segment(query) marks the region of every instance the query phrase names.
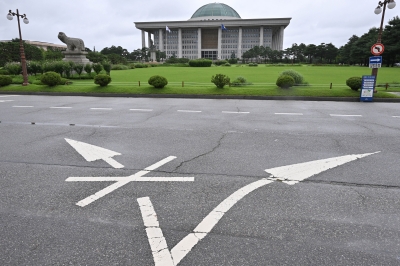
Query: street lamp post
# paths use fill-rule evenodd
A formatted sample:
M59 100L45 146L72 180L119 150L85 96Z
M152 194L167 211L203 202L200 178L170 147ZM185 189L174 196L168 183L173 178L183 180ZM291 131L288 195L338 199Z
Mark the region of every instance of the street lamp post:
M393 9L396 5L396 2L393 0L385 0L383 1L379 1L378 5L374 12L378 15L381 13L382 13L380 28L379 30L377 43L380 44L381 42L383 27L384 19L386 8L387 6L389 9ZM373 68L372 71L372 75L376 77L377 79L378 72L378 68ZM382 6L383 8L383 13L382 10Z
M23 77L23 86L27 86L29 84L28 82L28 78L26 61L23 44L21 31L20 22L20 17L23 18L23 22L28 25L29 21L25 14L21 15L19 13L18 9L16 10L17 12L15 13L10 10L7 16L8 21L13 19L13 16L17 16L18 26L19 31L20 47L20 52L21 62Z

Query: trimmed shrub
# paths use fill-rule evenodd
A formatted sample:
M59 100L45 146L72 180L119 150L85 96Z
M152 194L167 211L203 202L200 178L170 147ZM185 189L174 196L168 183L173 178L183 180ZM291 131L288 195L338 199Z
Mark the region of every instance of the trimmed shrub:
M148 83L156 88L162 88L168 84L168 82L166 78L158 75L156 75L149 78Z
M276 82L276 85L281 88L287 88L291 87L295 84L295 80L291 76L287 75L282 75L280 76L279 76Z
M104 87L108 85L111 81L111 77L109 75L103 74L99 74L94 77L94 83L101 86L102 87Z
M225 66L230 67L232 65L230 63L226 63L221 66Z
M40 62L36 61L27 61L27 70L28 74L32 75L32 74L36 76L38 72L39 73L42 73L42 64Z
M112 68L111 63L107 61L103 61L105 62L102 62L102 65L108 76L109 74L110 76L110 72ZM127 70L127 67L126 68Z
M146 64L138 63L139 64L135 64L134 67L135 68L147 68L147 65Z
M90 77L90 74L92 70L92 64L88 63L84 66L85 73L86 72Z
M211 81L213 83L218 87L216 88L220 88L222 89L225 85L229 85L230 81L230 78L227 76L223 74L217 74L214 76L212 76Z
M100 71L104 70L103 69L103 65L102 67L101 63L94 63L92 66L93 69L96 74L99 75Z
M346 80L346 85L350 87L352 90L357 91L362 87L362 78L360 77L352 77Z
M248 66L251 67L256 67L259 65L256 63L249 63Z
M61 83L61 75L55 72L50 71L52 72L47 72L42 75L41 79L40 79L43 84L50 86L50 87L55 86Z
M6 86L11 84L12 82L12 78L10 76L6 75L0 75L0 86Z
M190 60L189 62L189 66L192 67L211 67L212 63L212 60L206 59L196 59L194 60Z
M75 71L79 76L80 78L80 76L83 71L84 65L82 64L75 64L74 68L73 68Z
M165 62L170 64L181 63L188 63L189 61L189 59L188 58L184 58L170 57L172 58L168 58Z
M213 63L218 66L223 65L227 63L229 63L225 60L218 60Z
M302 75L296 71L294 70L286 70L282 72L281 75L285 75L290 76L294 79L296 85L301 84L302 84L304 79Z

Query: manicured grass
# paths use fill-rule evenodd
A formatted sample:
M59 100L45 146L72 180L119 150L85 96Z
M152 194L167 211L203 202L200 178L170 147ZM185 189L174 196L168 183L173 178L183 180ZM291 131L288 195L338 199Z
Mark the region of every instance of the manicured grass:
M277 96L304 96L327 97L359 97L359 92L353 91L345 85L346 79L353 76L371 75L371 69L364 67L334 67L302 66L269 66L261 65L257 67L239 66L234 65L230 67L225 66L204 68L178 67L161 67L143 68L128 70L111 71L112 82L107 87L101 88L94 84L93 80L72 80L73 84L66 86L57 86L52 88L33 84L25 87L19 86L8 86L0 88L1 91L54 92L87 93L170 94L219 95ZM275 84L277 78L281 72L288 69L293 69L302 74L308 85L284 89L278 88ZM227 75L233 80L240 76L244 77L253 84L245 87L231 87L227 86L223 89L217 89L215 85L211 83L211 76L219 73ZM379 70L378 83L400 83L400 68L383 68ZM163 89L156 89L147 84L147 80L154 75L160 75L167 78L169 84ZM378 88L379 93L375 94L374 97L397 97L392 94L386 93L385 88ZM389 87L388 91L400 91L400 87L395 88ZM329 88L332 82L332 89Z

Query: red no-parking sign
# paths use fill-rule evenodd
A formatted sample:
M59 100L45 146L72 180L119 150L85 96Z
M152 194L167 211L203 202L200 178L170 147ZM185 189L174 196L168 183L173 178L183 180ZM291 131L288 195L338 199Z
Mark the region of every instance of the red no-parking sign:
M384 45L380 43L378 43L374 44L371 48L371 53L376 56L381 55L384 51Z

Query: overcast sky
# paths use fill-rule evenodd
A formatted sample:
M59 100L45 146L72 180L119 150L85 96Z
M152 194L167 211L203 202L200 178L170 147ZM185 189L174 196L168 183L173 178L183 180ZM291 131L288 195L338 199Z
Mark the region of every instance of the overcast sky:
M65 32L67 36L83 39L86 47L99 51L105 47L116 46L121 46L131 52L135 49L141 48L141 35L140 30L136 29L134 22L188 20L197 9L206 4L212 3L208 0L166 0L129 0L62 0L0 0L0 40L8 40L18 37L18 29L16 17L11 22L5 17L10 9L15 13L17 8L21 14L25 13L30 21L28 25L21 23L22 39L29 40L63 44L57 37L59 31ZM316 44L325 43L332 43L338 48L346 43L353 34L360 36L365 33L371 28L380 26L381 15L375 15L374 10L378 4L379 0L359 0L355 1L345 0L287 0L283 1L261 0L226 0L221 3L227 4L237 11L242 19L261 18L292 18L291 22L285 31L284 40L284 48L290 47L294 43ZM400 13L400 4L394 9L387 9L385 23Z

